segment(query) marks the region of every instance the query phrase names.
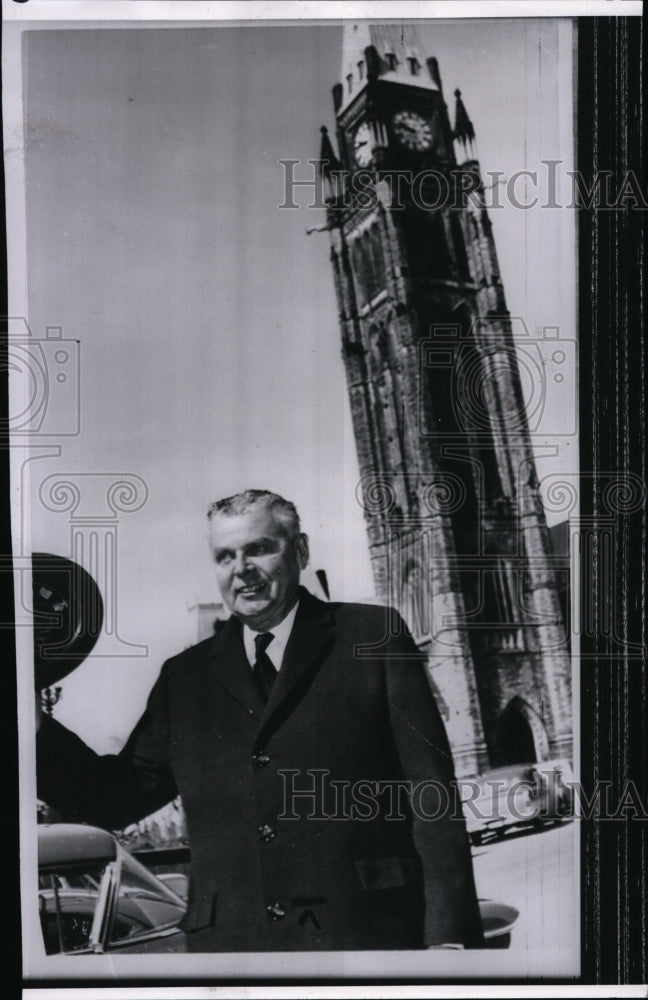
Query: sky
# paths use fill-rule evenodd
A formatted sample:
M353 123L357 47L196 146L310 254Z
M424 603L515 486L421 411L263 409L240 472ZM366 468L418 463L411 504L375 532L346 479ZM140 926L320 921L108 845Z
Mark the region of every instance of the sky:
M53 325L79 344L79 433L30 462L32 548L72 556L70 514L43 501L49 477L70 478L83 486L83 503L74 516L102 519L108 481L130 473L145 484L146 493L111 524L118 555L107 598L116 621L113 636L102 636L92 656L65 681L56 716L101 751L119 748L138 717L162 661L193 641L189 605L218 598L206 540L205 513L209 501L247 487L273 488L296 502L311 542L312 568L326 568L333 599L366 599L374 593L362 513L355 496L358 472L345 383L327 233L306 231L325 222L304 188L295 193L298 209L284 209L284 159L298 160L297 177L313 176L308 160L318 157L320 125L334 128L331 88L340 75L342 29L340 24L31 30L23 45L27 255L26 316L36 337ZM535 354L544 360L547 392L538 409L538 387L527 379L532 409L545 420L533 429L539 474L574 474L576 461L574 369L570 368L575 330L574 217L567 208L517 208L505 197L506 181L519 170L539 170L539 193L546 191L544 160L561 160L560 175L572 165L571 22L550 20L437 22L419 28L424 56L437 56L447 101L458 86L475 127L482 170L503 172L501 206L490 211L509 310L526 321ZM534 346L544 328L558 328L568 362L555 362L556 350ZM521 178L515 190L519 200L531 198Z

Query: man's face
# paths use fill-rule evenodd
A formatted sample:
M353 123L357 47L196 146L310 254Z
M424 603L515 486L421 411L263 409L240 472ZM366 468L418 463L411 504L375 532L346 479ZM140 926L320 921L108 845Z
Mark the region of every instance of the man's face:
M304 533L291 538L286 532L286 528L277 521L270 510L261 508L237 515L215 514L210 525L210 542L216 568L217 579L224 602L233 614L256 631L267 631L279 624L293 604L301 571L308 563L308 542Z

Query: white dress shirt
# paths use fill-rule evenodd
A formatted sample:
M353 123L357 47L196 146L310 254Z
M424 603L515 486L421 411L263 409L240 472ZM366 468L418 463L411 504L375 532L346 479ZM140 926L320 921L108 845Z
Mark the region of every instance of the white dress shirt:
M264 630L272 632L274 638L267 647L266 652L276 670L280 670L283 657L293 626L299 603L297 601L283 620L272 629ZM256 660L256 654L255 639L257 635L264 634L253 630L244 624L243 629L243 638L246 655L250 665L252 668Z

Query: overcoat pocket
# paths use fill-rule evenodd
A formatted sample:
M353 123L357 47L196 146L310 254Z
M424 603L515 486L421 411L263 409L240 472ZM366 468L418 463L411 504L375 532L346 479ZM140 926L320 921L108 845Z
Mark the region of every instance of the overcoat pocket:
M213 893L202 896L190 903L189 908L180 926L185 932L189 933L213 926L216 915L216 907L217 893Z
M380 890L404 887L408 882L408 859L402 859L398 857L377 857L379 858L361 859L356 861L355 866L362 885L365 890Z

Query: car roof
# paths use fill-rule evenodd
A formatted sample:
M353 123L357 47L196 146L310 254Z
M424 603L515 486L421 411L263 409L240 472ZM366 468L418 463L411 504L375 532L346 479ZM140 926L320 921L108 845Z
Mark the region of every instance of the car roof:
M58 823L38 825L38 854L40 868L59 867L64 865L75 866L81 864L98 863L105 864L117 858L117 847L113 836L104 830L91 826L77 824Z

